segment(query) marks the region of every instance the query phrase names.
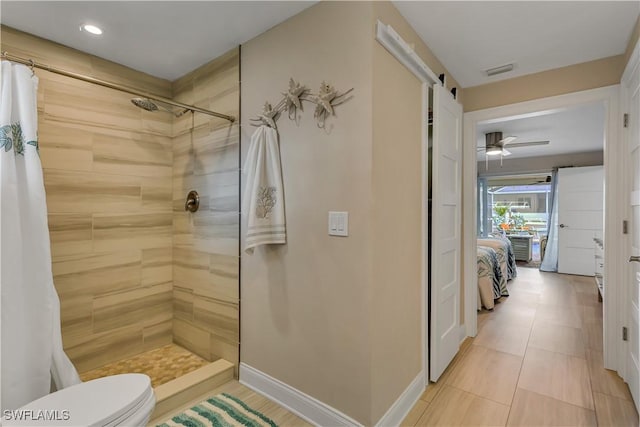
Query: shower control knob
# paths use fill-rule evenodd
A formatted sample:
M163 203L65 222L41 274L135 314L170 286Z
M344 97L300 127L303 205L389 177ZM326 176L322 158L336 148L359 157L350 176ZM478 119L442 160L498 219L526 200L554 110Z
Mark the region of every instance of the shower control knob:
M185 211L187 211L192 212L192 213L197 211L199 207L199 196L197 192L198 191L192 190L188 193L185 203Z

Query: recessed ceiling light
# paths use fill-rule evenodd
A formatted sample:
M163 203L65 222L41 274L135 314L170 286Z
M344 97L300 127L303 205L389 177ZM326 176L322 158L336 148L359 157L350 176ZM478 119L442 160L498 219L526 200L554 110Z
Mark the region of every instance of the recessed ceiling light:
M102 29L92 24L85 24L81 25L80 29L94 35L100 35L103 33Z

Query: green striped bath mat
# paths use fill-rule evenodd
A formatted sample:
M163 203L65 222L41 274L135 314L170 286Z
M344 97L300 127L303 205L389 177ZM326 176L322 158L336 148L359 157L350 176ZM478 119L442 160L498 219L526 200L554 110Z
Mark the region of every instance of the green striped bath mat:
M226 393L223 393L208 399L160 424L156 427L177 427L181 426L194 427L234 427L238 426L253 427L278 427L273 421L258 411L251 408L239 399Z

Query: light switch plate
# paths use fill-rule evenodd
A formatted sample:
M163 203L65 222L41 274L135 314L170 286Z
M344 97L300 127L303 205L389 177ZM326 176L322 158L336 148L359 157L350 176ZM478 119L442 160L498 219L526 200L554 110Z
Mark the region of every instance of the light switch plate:
M328 226L328 234L334 236L342 236L344 237L348 236L348 212L329 211Z

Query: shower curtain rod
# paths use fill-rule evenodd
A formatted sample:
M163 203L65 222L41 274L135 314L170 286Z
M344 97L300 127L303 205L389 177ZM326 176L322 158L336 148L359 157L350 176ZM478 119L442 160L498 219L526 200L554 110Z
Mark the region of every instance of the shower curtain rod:
M227 120L233 123L235 121L235 117L216 112L171 100L171 99L145 92L123 85L102 80L92 77L60 69L36 62L32 60L13 55L3 51L0 57L9 61L26 65L32 68L42 69L57 74L94 84L150 99L181 108L194 112L198 112Z

